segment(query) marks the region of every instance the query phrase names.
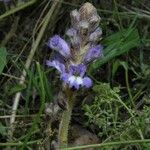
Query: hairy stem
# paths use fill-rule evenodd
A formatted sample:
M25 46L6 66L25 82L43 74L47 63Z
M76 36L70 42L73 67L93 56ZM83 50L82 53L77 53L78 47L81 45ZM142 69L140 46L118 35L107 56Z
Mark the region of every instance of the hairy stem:
M68 90L67 93L67 98L68 96L67 103L67 108L68 109L64 110L60 124L59 129L58 142L59 140L59 148L66 148L68 143L68 134L69 126L71 118L72 111L74 103L74 99L72 91Z

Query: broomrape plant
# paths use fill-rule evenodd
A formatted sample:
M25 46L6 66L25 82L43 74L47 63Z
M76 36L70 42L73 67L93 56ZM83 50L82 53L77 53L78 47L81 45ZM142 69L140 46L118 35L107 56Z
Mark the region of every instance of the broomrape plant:
M99 24L101 19L97 12L96 8L91 4L89 3L85 3L79 10L79 11L75 9L70 13L71 21L71 28L69 28L66 32L66 34L69 38L69 42L67 42L58 35L55 35L49 39L47 43L48 47L54 50L55 54L55 56L51 59L46 62L47 66L52 67L54 67L59 72L60 76L60 80L62 81L62 85L63 93L65 94L67 107L64 111L62 117L61 123L60 123L58 139L59 144L59 148L62 148L67 147L68 139L67 140L68 133L68 129L71 117L71 115L76 93L82 88L89 88L91 87L93 83L91 79L87 76L86 77L86 72L88 64L92 62L98 58L103 56L102 49L103 49L102 45L98 44L97 44L99 39L100 39L102 32L101 27L100 29Z

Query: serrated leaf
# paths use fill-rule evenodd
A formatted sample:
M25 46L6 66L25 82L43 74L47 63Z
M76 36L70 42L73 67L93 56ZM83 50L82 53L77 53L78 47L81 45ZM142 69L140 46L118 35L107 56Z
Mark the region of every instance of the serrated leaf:
M6 64L6 59L7 53L6 48L2 47L0 47L0 74L1 74Z

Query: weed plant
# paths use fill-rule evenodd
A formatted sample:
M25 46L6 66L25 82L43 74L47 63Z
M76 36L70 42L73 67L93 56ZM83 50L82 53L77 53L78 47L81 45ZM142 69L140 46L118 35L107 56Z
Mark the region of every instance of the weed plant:
M82 145L71 145L72 141L68 139L69 143L68 148L63 148L70 150L91 148L101 150L150 150L150 52L149 48L150 44L149 32L150 28L149 24L150 18L149 0L132 0L128 1L120 0L88 0L71 0L41 0L11 0L8 2L0 0L0 149L15 149L20 150L43 149L48 150L53 149L57 149L57 139L59 124L61 117L63 111L67 109L66 101L59 92L61 88L59 76L55 70L46 66L46 60L54 55L53 51L47 47L47 42L49 38L55 34L63 35L66 39L65 33L70 24L70 12L75 9L79 9L84 3L89 2L95 6L101 18L100 26L103 32L102 37L98 40L103 46L103 57L93 62L88 67L87 74L93 81L93 87L85 90L81 90L76 94L77 99L74 105L70 127L77 124L94 135L99 139L99 143Z

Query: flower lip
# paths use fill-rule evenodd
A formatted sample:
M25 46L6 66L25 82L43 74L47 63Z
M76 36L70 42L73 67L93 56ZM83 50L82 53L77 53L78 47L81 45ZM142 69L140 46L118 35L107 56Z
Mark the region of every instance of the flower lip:
M60 36L56 35L55 36L51 38L50 43L51 47L55 47L54 48L59 44L59 37Z
M81 87L83 83L83 79L79 76L78 77L74 76L70 76L68 79L69 87L72 87L70 88L75 87L73 88L79 89L80 85Z
M64 72L66 73L61 74L61 80L62 80L67 84L68 84L70 88L74 88L78 90L81 86L82 87L88 88L92 86L92 80L88 77L84 77L85 71L86 73L86 68L84 64L79 64L77 65L71 65L69 68L68 73Z
M86 71L86 66L83 64L80 64L76 65L70 65L69 68L69 73L72 75L80 76L83 77Z
M60 53L63 57L67 58L71 57L70 47L69 46L66 41L62 39L59 35L54 35L53 37L49 39L47 45L51 48Z
M83 58L83 61L85 64L95 60L96 59L103 55L102 51L103 47L102 45L97 45L95 46L91 46Z
M56 68L59 72L60 73L61 73L65 72L65 68L64 64L63 64L56 60L51 61L49 60L46 61L47 66Z
M70 88L74 88L78 90L80 87L90 88L92 85L92 81L89 77L85 76L86 77L77 76L66 73L65 73L61 75L61 80L62 80L67 84L68 84Z
M93 84L91 79L88 77L84 77L83 80L83 86L87 88L90 88L92 85Z

